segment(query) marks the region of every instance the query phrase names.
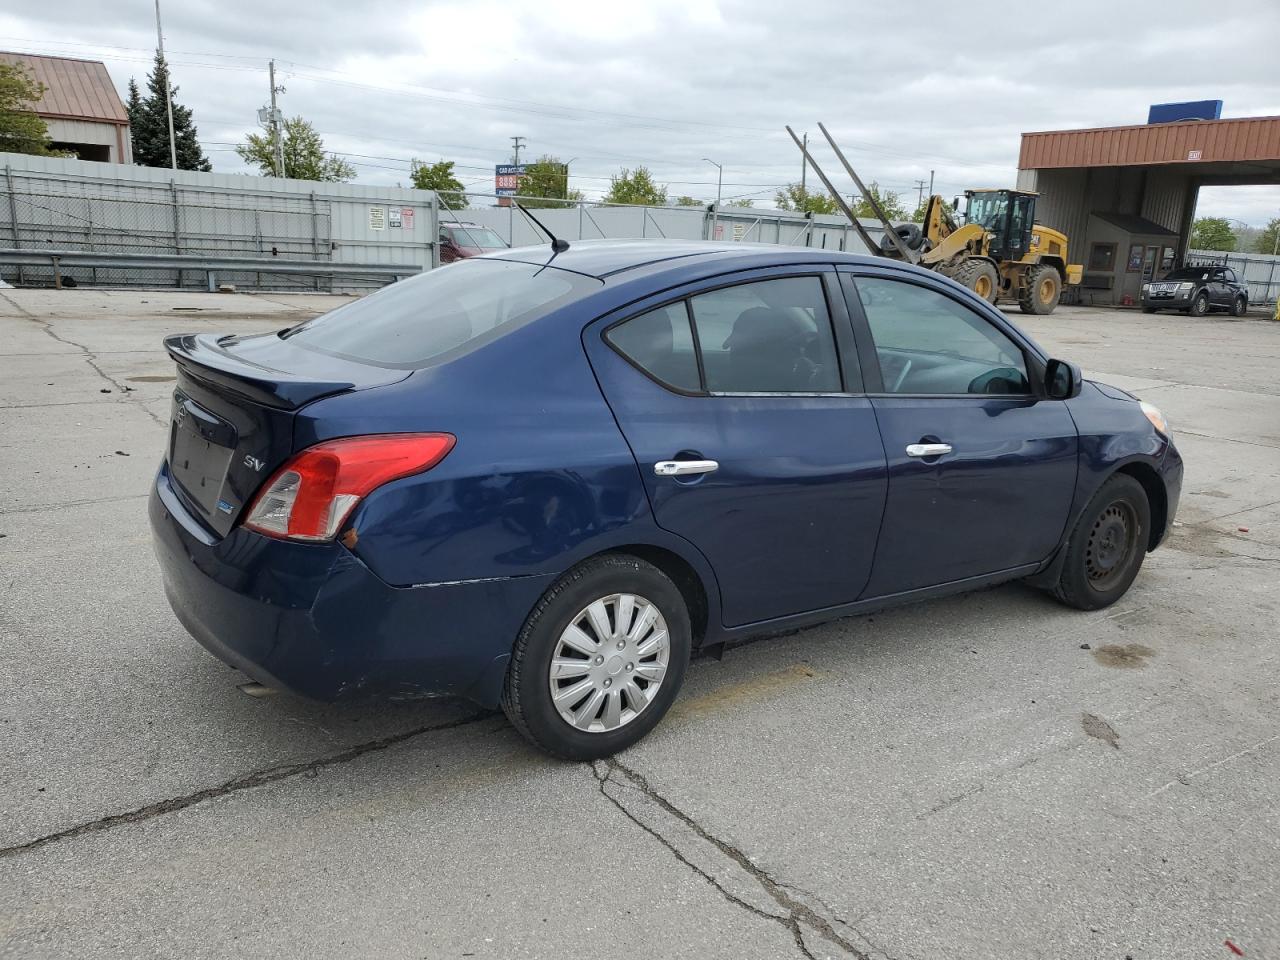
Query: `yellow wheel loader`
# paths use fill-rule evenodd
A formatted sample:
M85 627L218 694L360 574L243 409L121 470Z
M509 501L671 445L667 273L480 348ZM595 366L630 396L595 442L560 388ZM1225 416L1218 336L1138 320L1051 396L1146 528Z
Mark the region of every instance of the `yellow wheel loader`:
M1022 312L1041 315L1053 312L1066 285L1080 283L1083 266L1067 263L1068 240L1064 233L1035 222L1036 193L1004 189L967 190L964 224L959 226L953 214L956 205L948 205L940 195L931 196L926 206L923 226L912 224L887 229L880 243L880 253L893 257L901 255L887 232L892 229L908 248L918 253L917 264L940 271L994 304L1000 298L1016 299Z
M1080 284L1083 265L1068 263L1068 239L1063 233L1035 222L1036 193L1004 189L966 191L965 223L960 225L953 214L959 203L948 205L940 195L931 196L926 207L923 225L913 223L893 227L872 193L868 191L823 124L817 124L840 161L885 229L879 243L871 237L789 125L786 129L871 252L936 270L964 285L994 305L1000 298L1016 299L1023 313L1050 314L1058 304L1064 286Z

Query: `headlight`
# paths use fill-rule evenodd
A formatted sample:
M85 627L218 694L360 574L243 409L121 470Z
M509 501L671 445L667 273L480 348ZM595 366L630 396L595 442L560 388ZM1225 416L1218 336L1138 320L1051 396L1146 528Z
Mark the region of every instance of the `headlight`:
M1144 401L1140 401L1140 407L1143 413L1157 431L1167 437L1169 433L1167 422L1158 408L1151 404Z
M1143 282L1141 289L1144 294L1149 291L1150 287L1150 283Z
M1195 284L1191 282L1182 282L1178 284L1178 290L1183 292L1192 290Z

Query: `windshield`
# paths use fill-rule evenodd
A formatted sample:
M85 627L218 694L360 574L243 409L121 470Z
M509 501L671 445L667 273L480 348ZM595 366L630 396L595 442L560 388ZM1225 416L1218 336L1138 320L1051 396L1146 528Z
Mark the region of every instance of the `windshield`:
M465 346L474 348L597 288L603 281L554 268L511 261L477 259L462 261L396 283L280 334L304 346L327 354L386 367L416 368Z
M467 247L476 247L484 249L499 249L507 247L505 243L492 229L477 226L473 227L452 226L444 228L455 245Z
M1207 280L1210 272L1209 268L1182 267L1169 273L1165 276L1164 280Z
M1004 228L1009 198L1008 193L998 191L971 194L968 198L966 210L966 223L976 223L989 230L999 232Z

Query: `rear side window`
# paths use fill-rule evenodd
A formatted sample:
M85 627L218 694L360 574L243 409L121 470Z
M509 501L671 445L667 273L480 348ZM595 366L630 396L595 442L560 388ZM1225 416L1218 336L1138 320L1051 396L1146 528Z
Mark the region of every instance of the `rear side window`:
M550 267L500 260L474 259L439 268L394 284L282 333L305 347L336 356L387 367L416 368L459 348L475 347L600 287L603 281Z
M612 346L639 368L664 384L689 392L698 392L701 388L696 356L685 304L681 301L635 317L610 329L605 336Z
M842 390L833 332L820 278L811 276L775 279L735 285L692 297L690 303L705 372L707 390L714 393L783 393L838 392Z

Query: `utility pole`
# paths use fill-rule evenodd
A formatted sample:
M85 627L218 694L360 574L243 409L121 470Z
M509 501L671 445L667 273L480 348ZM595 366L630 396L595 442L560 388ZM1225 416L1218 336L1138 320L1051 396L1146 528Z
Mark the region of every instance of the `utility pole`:
M519 153L523 142L526 138L522 136L513 136L510 138L512 141L514 146L513 155L513 165L518 166L519 164Z
M722 184L722 165L708 158L701 158L706 162L711 163L717 167L717 193L715 207L712 224L712 235L711 239L717 239L716 234L718 227L718 216L721 202Z
M918 202L917 209L924 204L923 202L925 183L924 179L915 181L918 192Z
M275 74L275 62L273 58L269 63L269 80L271 89L270 104L270 117L272 128L274 132L274 164L277 177L284 178L285 174L283 139L284 134L281 115L277 105L277 94L285 92L285 87L276 85Z
M801 197L806 196L807 157L807 131L803 136L802 140L804 149L802 149L802 174L800 183L801 189Z
M929 187L929 195L932 196L934 192L934 170L930 170Z
M171 86L168 65L164 58L163 35L161 23L160 2L156 0L155 5L159 57L164 65L165 75L165 92L169 142L171 158L171 168L177 170L176 149L173 116Z

